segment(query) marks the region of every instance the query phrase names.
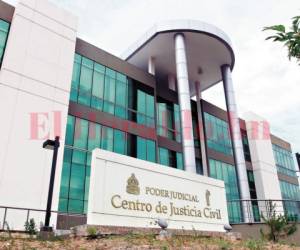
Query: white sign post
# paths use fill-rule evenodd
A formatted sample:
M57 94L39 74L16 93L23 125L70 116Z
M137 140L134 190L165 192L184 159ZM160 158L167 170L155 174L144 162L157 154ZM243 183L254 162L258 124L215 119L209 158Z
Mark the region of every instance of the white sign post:
M148 228L158 227L155 222L160 218L166 219L169 225L168 228L175 229L214 231L224 232L224 225L228 223L228 218L224 182L203 176L194 174L153 163L114 153L98 149L94 149L92 156L92 161L90 182L87 224L92 225L123 226Z

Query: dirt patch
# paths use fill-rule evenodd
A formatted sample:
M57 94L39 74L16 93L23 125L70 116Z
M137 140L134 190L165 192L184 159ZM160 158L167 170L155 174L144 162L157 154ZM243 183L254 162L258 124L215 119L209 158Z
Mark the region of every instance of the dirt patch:
M24 250L35 249L44 250L48 249L61 250L83 250L128 249L187 249L203 249L207 250L222 249L226 250L227 249L278 249L285 250L294 249L300 249L300 247L294 246L290 246L286 244L273 244L261 241L249 240L248 241L224 239L220 238L211 238L195 236L174 236L169 239L163 240L158 240L155 234L143 235L136 235L130 234L122 236L109 236L92 240L89 240L83 237L73 238L67 238L63 239L59 238L54 238L48 241L43 241L35 238L30 238L26 235L19 234L15 235L12 235L10 239L7 235L0 236L0 249L6 250L9 249L16 250L20 249Z

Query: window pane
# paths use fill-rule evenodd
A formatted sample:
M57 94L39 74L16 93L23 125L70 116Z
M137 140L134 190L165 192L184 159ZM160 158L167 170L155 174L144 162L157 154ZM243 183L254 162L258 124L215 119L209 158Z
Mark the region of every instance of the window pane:
M103 102L104 86L104 74L94 71L93 79L92 98L91 103L91 107L95 108L99 110L102 110L103 106Z
M76 117L74 117L70 115L68 115L67 121L66 136L65 143L68 145L73 145L74 135L75 118Z
M91 166L86 166L86 170L85 185L85 189L84 200L88 200L89 196L88 198L89 194L89 190L90 176L90 170Z
M106 68L106 75L110 77L111 78L115 79L116 77L116 71L113 70L109 68Z
M158 129L159 127L158 133L159 135L167 137L167 130L166 117L167 111L166 104L164 103L160 103L156 104L158 105Z
M184 170L183 161L183 157L181 153L176 152L176 157L177 169L179 169Z
M86 153L82 151L78 150L73 150L72 159L72 163L81 164L81 165L85 165L86 161Z
M74 141L74 147L77 148L86 149L87 145L88 133L88 121L82 119L76 118L75 126Z
M105 66L104 66L100 64L95 62L94 65L94 69L96 72L104 74L105 72Z
M59 206L58 211L63 212L68 212L68 199L62 198L60 198L59 201Z
M101 148L109 151L113 151L113 129L108 127L102 126L102 135Z
M75 213L83 213L83 205L84 205L82 200L76 200L70 199L69 202L68 212Z
M81 68L80 82L80 86L78 98L78 103L85 105L90 106L91 93L91 89L93 76L93 69L83 64ZM83 61L89 59L84 58L83 57Z
M0 20L0 31L7 32L8 32L8 31L10 24L7 22L3 20Z
M201 159L196 159L196 170L197 174L203 175L203 168Z
M68 198L69 187L70 173L71 167L72 151L71 149L65 148L64 153L63 164L61 177L60 196L60 197L64 198Z
M276 163L277 171L283 174L295 177L296 175L294 162L292 152L285 149L275 144L272 145L275 161Z
M114 114L114 110L115 94L115 79L108 76L106 76L105 79L104 100L104 111L109 113Z
M163 148L159 148L159 160L160 164L168 166L170 165L169 158L169 153L167 149Z
M75 88L77 90L79 86L80 78L81 62L81 56L76 54L75 57L76 58L77 56L77 60L75 59L73 67L72 84L72 88Z
M147 116L146 121L146 125L150 127L154 127L154 97L151 95L146 95L146 114Z
M3 57L4 53L4 50L5 48L8 35L8 32L10 24L9 23L2 20L0 20L0 65L2 62Z
M126 154L126 142L125 133L119 130L114 130L114 152L121 154L127 155Z
M177 142L181 142L181 129L180 114L180 110L179 105L175 104L174 105L174 120L176 135L176 140Z
M212 159L209 159L210 176L217 179L223 180L225 184L226 196L228 202L229 200L229 208L228 206L229 214L229 218L230 222L240 222L242 218L241 217L241 208L239 204L238 203L230 202L231 201L237 199L241 199L239 198L238 185L236 179L236 174L234 166L229 164Z
M117 72L116 77L117 80L122 82L125 83L127 82L127 78L126 75L125 75L121 73Z
M127 98L126 91L126 83L122 82L118 80L116 83L116 104L115 115L121 118L125 119L126 117L126 102Z
M89 124L89 128L88 145L88 150L91 151L96 148L100 148L101 138L101 126L102 125L91 122Z
M146 140L142 138L137 136L137 157L138 159L147 160L147 153L146 144Z
M146 115L146 95L143 91L139 90L137 92L137 112L138 110L137 119L137 123L141 124L145 124L146 122L146 118L145 113Z
M83 199L84 197L84 192L85 172L85 165L86 153L79 151L74 150L73 153L73 159L71 171L70 190L70 199Z
M147 140L147 160L152 162L156 162L156 153L155 142L151 140Z
M231 141L229 134L229 128L228 123L224 121L207 113L204 113L204 117L205 129L207 140L207 147L227 155L233 155Z

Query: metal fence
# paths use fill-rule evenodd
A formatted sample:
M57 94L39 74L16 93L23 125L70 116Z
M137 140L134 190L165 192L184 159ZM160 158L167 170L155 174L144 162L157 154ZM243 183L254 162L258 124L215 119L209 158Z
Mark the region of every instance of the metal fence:
M300 201L296 200L290 200L286 199L280 200L264 200L252 199L250 200L232 200L227 202L228 208L229 219L231 224L242 223L248 222L249 223L259 223L264 222L263 218L268 219L273 215L277 216L282 215L287 216L288 220L292 221L296 220L300 221ZM244 215L242 211L246 212Z
M277 215L286 215L289 220L296 220L300 221L300 201L292 200L253 200L232 200L227 202L229 219L231 224L246 223L263 223L263 218L269 219L273 214ZM46 210L28 208L14 207L0 206L0 231L6 230L15 231L25 231L25 223L32 219L34 219L38 230L43 225L45 218ZM64 213L57 211L51 211L51 215L50 226L57 229L63 229L67 230L74 226L79 225L86 224L86 214ZM242 211L246 211L246 213L242 215Z
M13 231L25 231L25 223L30 221L30 219L34 219L37 229L44 225L46 210L28 208L14 207L0 206L0 231L8 230ZM53 228L62 229L69 229L74 226L86 223L86 214L67 213L63 213L58 211L51 211L51 217L50 224Z

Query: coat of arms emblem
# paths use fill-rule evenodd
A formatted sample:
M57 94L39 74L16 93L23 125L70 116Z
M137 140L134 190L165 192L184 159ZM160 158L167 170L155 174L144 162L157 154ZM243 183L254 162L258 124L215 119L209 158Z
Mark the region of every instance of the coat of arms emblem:
M139 183L137 179L133 173L132 173L130 177L128 178L127 183L126 192L130 194L137 195L141 194L140 193Z

